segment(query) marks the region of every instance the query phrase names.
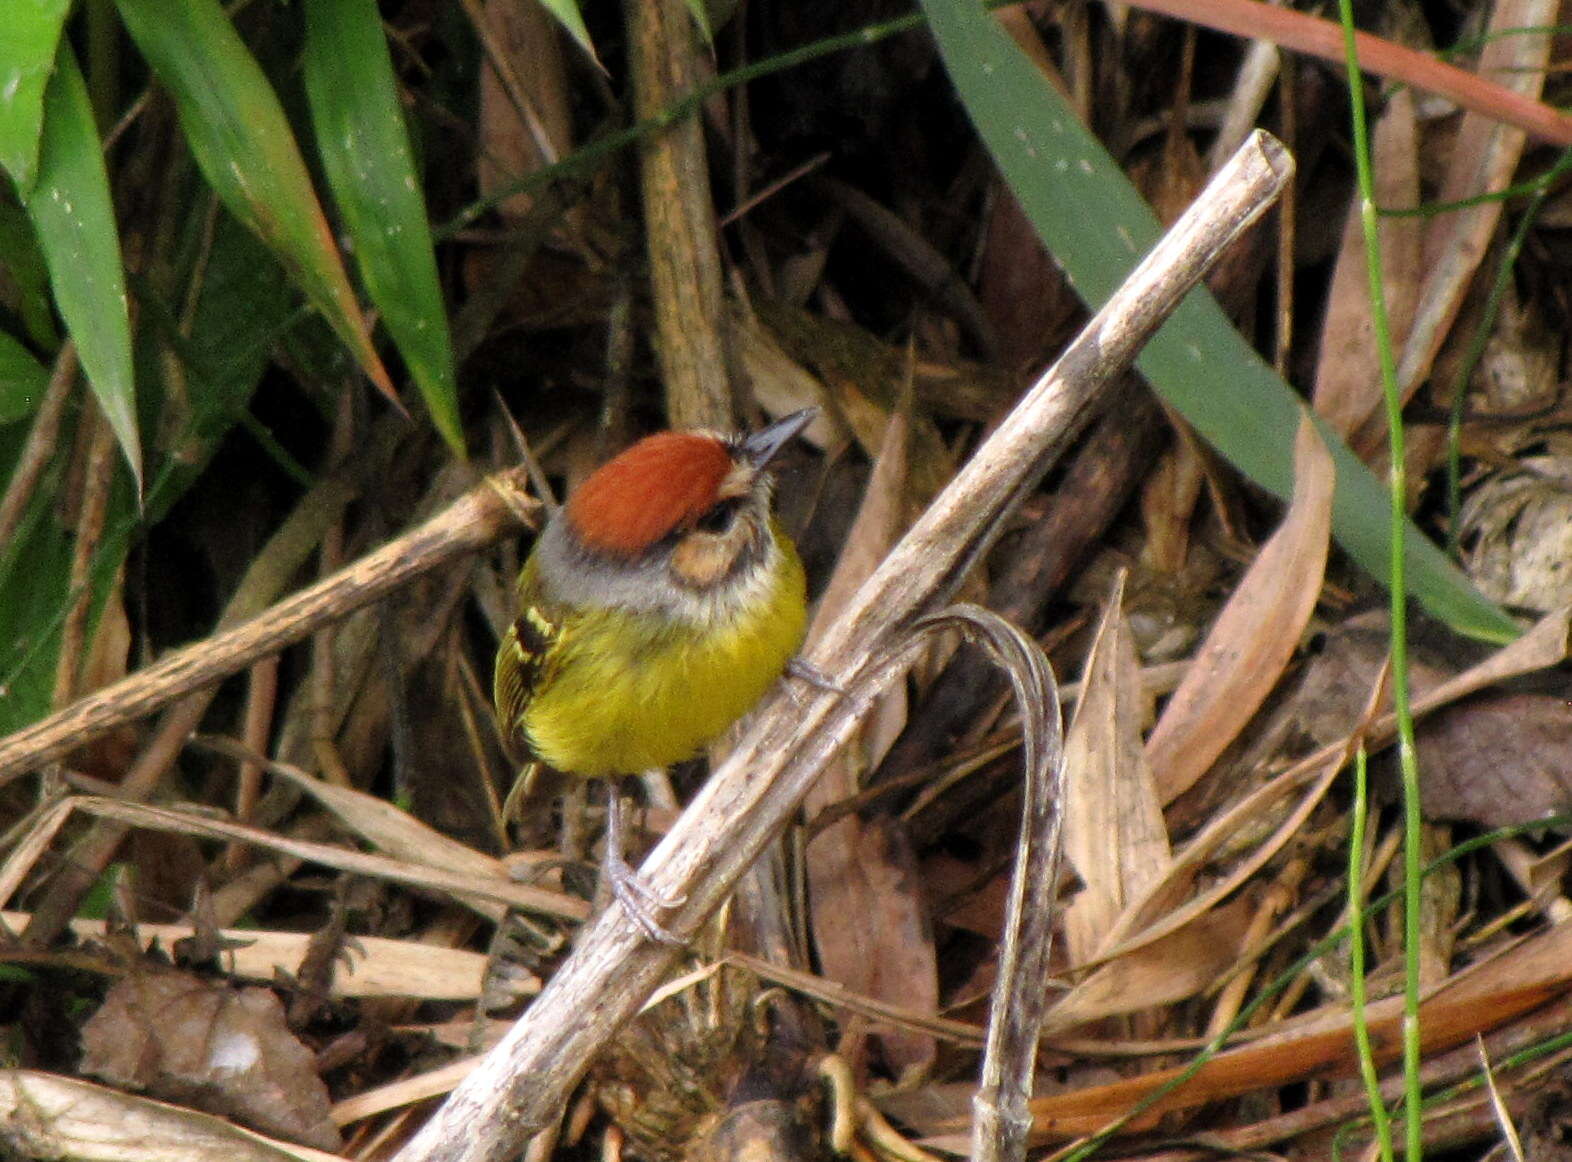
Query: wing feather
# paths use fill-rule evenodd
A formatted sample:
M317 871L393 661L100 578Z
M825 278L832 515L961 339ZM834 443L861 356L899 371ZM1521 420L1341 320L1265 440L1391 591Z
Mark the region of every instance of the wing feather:
M529 599L532 586L520 586L524 591L521 612L507 630L499 647L494 670L494 698L496 718L507 746L521 756L534 758L525 725L525 718L530 702L559 656L563 635L563 620L543 603Z

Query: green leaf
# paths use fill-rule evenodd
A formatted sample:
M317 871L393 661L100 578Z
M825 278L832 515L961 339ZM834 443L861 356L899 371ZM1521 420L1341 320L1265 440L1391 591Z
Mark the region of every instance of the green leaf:
M184 391L172 392L160 417L167 459L148 487L146 520L157 522L203 471L224 438L244 416L273 352L299 314L293 295L271 251L229 213L220 213L212 228L210 244L204 249L202 284L186 318L178 319L173 307L147 292L144 333L153 332L172 350L185 381ZM162 367L164 380L169 380L169 365L158 343L139 343L139 357L149 369ZM334 342L333 350L341 355L343 348ZM324 341L331 341L324 326Z
M161 458L149 467L145 498L139 508L127 489L117 488L91 573L95 617L139 530L164 518L208 464L226 434L242 416L277 344L300 314L296 298L273 255L257 237L224 212L210 226L200 206L190 216L186 231L204 238L200 248L176 247L189 254L173 280L189 310L179 317L151 286L137 286L142 321L136 355L148 398L141 401L151 429L159 430ZM69 462L72 436L66 428L25 517L12 539L0 547L0 736L33 722L50 711L63 620L73 598L70 583L75 534L53 516L59 490ZM0 426L0 480L10 477L28 432L25 425Z
M215 0L116 0L120 14L136 44L174 99L183 131L201 171L230 212L268 245L297 284L351 351L372 382L396 404L397 396L373 345L293 135L273 88Z
M44 113L44 96L56 56L56 50L70 0L11 0L5 6L0 47L0 168L6 169L21 192L30 189L36 178Z
M542 5L572 37L590 58L598 63L598 58L583 20L576 0L539 0Z
M976 128L1043 242L1065 269L1078 294L1094 309L1104 302L1161 234L1157 218L1102 146L977 0L922 0L946 66ZM1137 363L1152 387L1245 475L1285 499L1291 494L1294 438L1303 401L1245 342L1204 287L1193 291L1148 345ZM1350 556L1376 579L1386 580L1390 556L1387 499L1383 485L1328 427L1319 425L1337 467L1333 533ZM1510 640L1521 631L1505 613L1481 596L1445 555L1410 524L1407 534L1409 589L1436 616L1461 632L1492 641Z
M686 0L689 11L706 44L713 43L713 31L711 24L708 0Z
M18 310L28 337L37 348L54 351L60 341L55 327L47 266L32 226L23 208L0 204L0 263L17 285Z
M21 344L7 333L0 332L0 424L7 424L28 415L37 408L48 385L50 372Z
M60 457L37 489L22 521L7 544L0 545L0 651L0 735L8 734L39 719L51 709L64 606L69 598L73 538L69 530L51 516L64 457ZM24 424L0 430L0 461L10 473L27 433Z
M121 447L141 492L142 468L136 413L131 339L123 267L103 155L86 88L69 45L62 43L44 101L45 117L36 181L23 198L47 264L55 300L73 340L92 390Z
M456 394L454 357L424 201L398 99L392 64L374 0L307 0L304 78L321 159L337 205L350 234L364 285L399 349L439 431L459 458L466 456Z

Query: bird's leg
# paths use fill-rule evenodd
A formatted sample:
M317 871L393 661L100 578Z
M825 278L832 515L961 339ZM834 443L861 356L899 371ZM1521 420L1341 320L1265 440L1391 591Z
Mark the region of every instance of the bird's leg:
M801 656L793 656L786 665L786 674L824 691L839 694L845 694L845 690L828 675Z
M607 822L602 870L612 895L649 938L658 942L679 947L685 946L686 942L661 926L652 913L651 908L674 908L685 902L686 896L671 898L658 894L625 859L621 793L617 779L608 781Z

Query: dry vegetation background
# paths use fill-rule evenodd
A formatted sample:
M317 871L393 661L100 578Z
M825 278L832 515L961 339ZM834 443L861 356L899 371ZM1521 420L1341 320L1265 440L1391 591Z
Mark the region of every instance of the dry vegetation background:
M44 410L2 432L31 520L61 531L51 564L12 551L3 593L27 617L8 648L11 681L54 641L40 706L61 708L362 558L517 459L501 399L559 490L642 433L672 422L747 425L816 402L826 415L783 460L779 499L826 621L1087 316L977 139L932 38L920 25L713 92L683 129L618 145L613 133L722 72L906 14L885 1L753 0L723 14L707 47L681 4L585 5L595 64L533 3L405 0L380 6L424 187L457 360L462 465L426 419L397 416L196 174L172 104L99 4L67 26L93 67L136 316L138 381L161 384L141 413L153 499L140 519L109 429L36 318L26 270L0 256L0 322L56 373ZM191 1110L346 1158L388 1158L568 955L593 895L601 797L567 784L536 787L517 825L499 811L512 778L489 714L490 662L525 542L507 508L493 503L466 552L199 694L113 711L66 758L3 775L5 950L0 1138L18 1153L86 1157L285 1156ZM1400 815L1383 683L1385 595L1330 539L1332 470L1317 442L1302 448L1288 506L1249 483L1132 373L962 590L1038 636L1073 694L1064 888L1033 1133L1042 1153L1109 1126L1225 1033L1221 1052L1099 1147L1100 1154L1187 1162L1223 1151L1362 1157L1372 1137L1352 1046L1347 894L1351 755L1368 743L1372 805L1363 843L1370 1027L1391 1100L1401 984ZM1427 1145L1468 1158L1519 1147L1535 1160L1572 1153L1572 937L1564 831L1534 825L1572 805L1572 725L1563 660L1572 574L1572 457L1564 385L1572 245L1560 147L1413 87L1369 79L1380 204L1468 203L1468 209L1383 219L1386 288L1406 388L1412 513L1529 632L1512 645L1477 643L1423 619L1412 627L1427 860L1421 947ZM757 1151L909 1160L962 1148L1021 809L1018 729L1005 684L969 649L935 649L815 788L779 849L685 957L661 999L604 1053L531 1157L722 1158ZM1280 135L1299 165L1292 196L1214 271L1210 289L1249 340L1379 474L1387 449L1357 218L1345 77L1340 67L1120 6L1072 2L1012 7L1000 18L1165 220L1179 212L1251 123ZM1361 6L1362 27L1555 104L1568 48L1554 3L1405 1ZM296 117L300 12L258 0L232 17ZM659 834L704 775L700 762L645 780L647 834ZM114 543L100 600L85 599L95 551ZM1448 497L1449 419L1456 413L1456 497Z

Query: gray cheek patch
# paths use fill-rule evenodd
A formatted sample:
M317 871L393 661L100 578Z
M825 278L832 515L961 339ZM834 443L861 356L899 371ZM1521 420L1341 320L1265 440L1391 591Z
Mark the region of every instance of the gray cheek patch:
M726 621L762 597L778 564L779 548L766 531L759 551L745 574L707 594L680 585L669 575L668 556L662 553L637 562L612 564L581 546L560 515L549 523L536 545L540 580L548 600L570 606L591 606L659 615L699 627L710 627Z

